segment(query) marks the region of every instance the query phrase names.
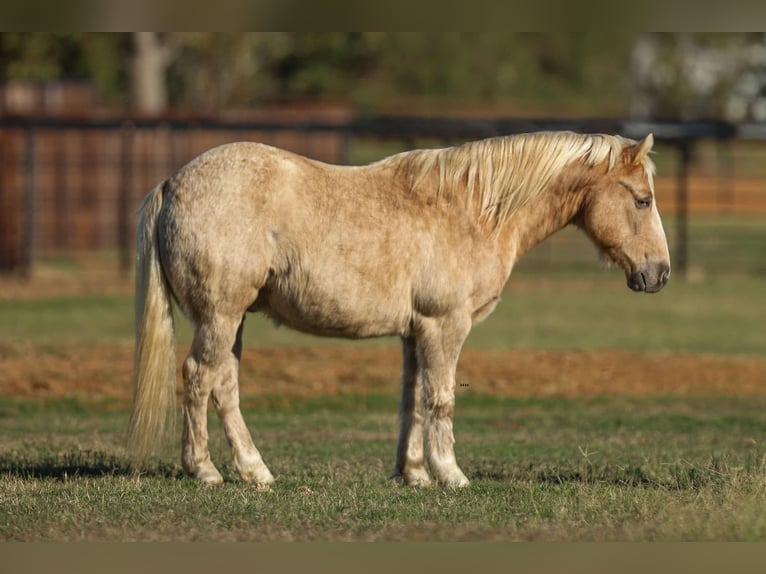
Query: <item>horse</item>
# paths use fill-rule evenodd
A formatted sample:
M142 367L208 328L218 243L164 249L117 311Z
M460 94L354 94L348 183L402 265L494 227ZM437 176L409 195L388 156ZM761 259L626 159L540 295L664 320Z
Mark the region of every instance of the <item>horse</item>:
M238 377L244 320L247 312L261 312L280 325L315 335L356 339L389 336L401 337L402 363L399 433L392 479L406 485L466 486L470 482L455 460L453 427L456 364L469 330L493 311L517 260L537 243L571 223L584 231L606 258L624 270L628 287L636 292L657 293L671 275L668 246L655 199L651 133L639 142L617 135L564 132L535 132L474 141L451 147L405 151L362 166L332 165L252 141L223 144L196 157L146 194L138 211L135 308L136 332L133 405L127 432L131 464L140 471L151 456L174 408L176 372L173 301L194 326L193 342L182 366L183 380L181 458L183 470L211 486L223 482L208 450L207 409L210 396L224 429L239 478L264 486L275 481L254 443L240 411Z

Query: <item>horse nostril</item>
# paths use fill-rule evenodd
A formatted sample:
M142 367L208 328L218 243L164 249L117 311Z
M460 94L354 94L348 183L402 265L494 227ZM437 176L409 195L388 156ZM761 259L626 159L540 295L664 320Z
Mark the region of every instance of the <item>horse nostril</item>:
M647 286L646 279L644 273L640 271L635 271L630 277L628 281L628 286L634 291L646 291Z

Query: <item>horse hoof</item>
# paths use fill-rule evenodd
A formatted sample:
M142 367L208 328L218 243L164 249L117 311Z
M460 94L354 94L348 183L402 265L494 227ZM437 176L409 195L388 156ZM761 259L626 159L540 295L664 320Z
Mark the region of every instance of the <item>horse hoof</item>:
M427 478L416 478L408 480L406 483L409 487L423 488L432 486L432 482L430 478L426 477Z
M223 479L221 475L216 470L215 474L211 473L199 474L198 473L197 478L207 486L217 486L223 483Z
M464 476L462 480L452 481L446 482L445 485L446 487L455 489L460 488L465 488L470 486L470 481L466 478Z
M223 478L216 468L211 464L206 464L199 467L194 474L198 480L208 486L215 486L223 483Z
M275 482L275 479L268 469L266 469L265 472L249 473L244 473L240 474L241 479L245 482L253 484L257 486L267 486Z
M272 484L275 480L272 474L266 466L261 460L260 460L246 464L236 464L237 469L241 479L246 482L258 485L267 485Z
M448 488L464 488L470 485L470 482L460 469L456 469L450 472L445 473L437 477L438 482L442 485Z
M395 481L398 485L413 487L426 487L431 486L432 482L426 471L421 472L416 472L403 474L401 473L396 473L391 476L391 479Z

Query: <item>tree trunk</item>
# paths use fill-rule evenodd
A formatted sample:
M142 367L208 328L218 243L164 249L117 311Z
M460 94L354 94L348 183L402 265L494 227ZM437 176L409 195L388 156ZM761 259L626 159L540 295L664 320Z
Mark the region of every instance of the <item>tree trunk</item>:
M167 105L166 72L170 62L171 49L167 41L163 41L156 32L133 32L133 39L134 50L131 64L132 78L132 103L134 110L142 113L155 114L163 112Z

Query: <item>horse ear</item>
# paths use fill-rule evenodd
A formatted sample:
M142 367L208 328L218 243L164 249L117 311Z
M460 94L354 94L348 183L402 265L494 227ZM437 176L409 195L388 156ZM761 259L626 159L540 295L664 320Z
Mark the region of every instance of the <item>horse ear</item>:
M652 148L654 143L654 138L652 133L650 133L640 142L634 146L633 151L633 165L640 165L644 160Z

